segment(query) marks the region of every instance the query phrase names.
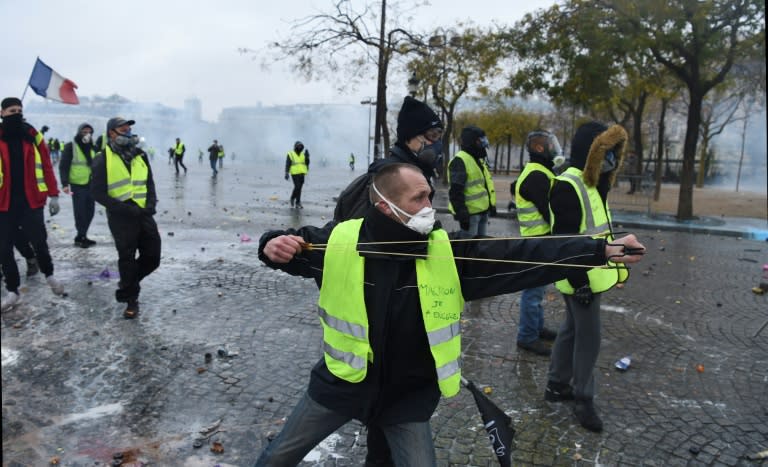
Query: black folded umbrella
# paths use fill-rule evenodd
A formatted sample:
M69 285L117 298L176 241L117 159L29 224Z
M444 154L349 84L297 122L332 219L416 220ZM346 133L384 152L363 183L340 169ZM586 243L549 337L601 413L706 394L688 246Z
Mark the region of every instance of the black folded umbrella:
M462 384L471 391L481 415L487 433L492 445L493 450L497 457L501 467L511 467L511 456L512 442L514 437L515 431L513 427L511 418L507 415L497 406L470 381L462 377Z

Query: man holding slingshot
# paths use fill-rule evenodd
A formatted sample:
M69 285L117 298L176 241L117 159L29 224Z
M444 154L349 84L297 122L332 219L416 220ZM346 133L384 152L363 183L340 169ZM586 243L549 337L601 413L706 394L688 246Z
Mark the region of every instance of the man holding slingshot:
M267 232L260 240L259 258L269 266L295 275L314 279L320 288L319 315L324 333L324 357L313 367L308 388L279 434L262 453L256 466L295 465L319 442L353 418L379 426L386 436L396 466L435 466L436 462L429 420L441 396L453 397L460 389L460 316L465 301L513 292L563 279L574 268L592 268L606 264L608 258L621 264L640 261L644 248L632 234L610 243L601 238L472 239L459 233L449 235L436 223L429 197L431 188L419 169L406 163L383 166L373 179L370 194L372 205L363 218L323 226Z

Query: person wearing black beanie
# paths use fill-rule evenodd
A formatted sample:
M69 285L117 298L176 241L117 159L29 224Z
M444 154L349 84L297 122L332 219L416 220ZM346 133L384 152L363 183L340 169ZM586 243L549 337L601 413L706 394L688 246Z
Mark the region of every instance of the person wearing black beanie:
M566 306L566 318L559 331L553 348L544 399L551 402L575 400L574 413L582 427L595 432L602 432L603 424L593 404L595 392L594 368L600 349L600 298L602 293L628 278L627 269L617 267L606 269L581 269L570 271L565 279L554 284L562 292ZM627 138L627 132L619 125L607 126L599 122L592 121L578 127L572 141L571 166L555 180L550 196L552 234L576 234L605 235L608 242L613 239L607 195L624 154Z
M374 160L370 165L367 172L354 180L339 194L334 212L334 220L339 221L362 217L371 205L369 198L370 179L384 166L394 163L407 163L417 166L432 188L432 180L436 175L435 170L440 158L440 146L443 126L437 114L426 104L410 96L406 96L398 114L397 123L397 141L391 148L386 158ZM430 196L430 200L434 195L434 188Z
M450 185L449 192L449 210L459 223L461 230L472 236L485 236L489 216L496 217L496 195L493 181L486 162L489 143L485 131L476 126L470 125L462 129L460 137L461 149L449 164L448 180Z

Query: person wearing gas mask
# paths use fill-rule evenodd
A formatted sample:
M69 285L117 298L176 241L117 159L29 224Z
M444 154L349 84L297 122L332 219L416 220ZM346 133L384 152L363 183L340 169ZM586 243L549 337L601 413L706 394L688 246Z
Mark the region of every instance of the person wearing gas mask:
M297 465L315 445L353 418L378 429L387 438L394 465L436 466L430 419L441 396L452 397L459 393L461 374L461 340L460 322L464 301L504 294L562 279L567 268L554 266L531 267L507 260L554 263L571 257L574 265L603 265L609 256L623 252L623 246L643 249L632 234L610 245L603 239L584 238L471 241L462 232L448 233L436 222L429 197L432 189L418 167L408 164L394 163L383 166L373 177L369 194L371 205L363 217L339 223L333 221L323 226L265 232L259 243L259 259L269 267L297 276L314 279L320 289L318 314L323 328L324 354L311 371L308 388L287 419L280 434L268 444L255 465L260 466ZM621 261L636 262L640 255L622 256Z
M36 255L39 268L45 275L47 283L56 295L66 296L63 285L53 276L54 268L48 245L43 209L47 200L50 215L54 217L59 211L58 196L59 192L48 149L41 134L24 120L21 99L9 97L2 100L0 107L1 122L0 127L0 259L8 293L2 300L1 310L6 310L18 304L21 299L19 288L20 278L13 251L14 239L17 235L20 227L28 238Z
M397 117L397 139L386 158L373 162L369 167L369 173L375 173L384 165L395 163L409 163L418 167L431 186L434 178L441 148L441 139L443 132L443 125L436 113L426 104L410 96L406 96Z
M127 304L122 316L128 319L135 318L139 313L140 281L160 266L161 240L154 217L157 200L154 181L148 158L145 152L138 147L139 137L133 134L131 128L135 121L114 116L107 123L108 142L104 150L98 153L93 162L92 179L92 190L95 200L106 208L108 224L117 248L120 279L115 296L117 301Z
M574 414L582 427L595 432L602 432L603 424L594 405L595 389L594 367L599 354L601 337L600 308L601 294L628 279L628 271L622 264L612 268L596 269L571 269L564 280L556 281L555 286L563 295L566 307L565 319L558 332L552 351L544 400L552 402L574 400ZM607 126L593 120L580 126L572 139L570 167L555 179L550 195L552 235L583 234L612 240L611 217L607 202L607 197L625 153L627 133L620 125Z
M496 217L496 195L493 180L486 164L488 141L485 133L481 128L474 126L467 126L461 130L461 149L450 162L448 167L449 195L449 210L459 223L461 230L472 236L485 236L489 216Z
M74 245L83 248L89 248L97 243L86 236L95 212L95 203L90 188L92 160L95 156L95 149L93 143L93 127L87 123L81 123L73 140L65 145L59 167L59 171L63 192L72 195L75 224L77 234L74 240Z
M305 181L305 177L308 172L310 161L309 151L305 149L302 141L296 141L292 150L287 153L285 168L285 180L289 180L289 174L293 184L293 189L290 198L290 205L299 209L303 209L301 202L302 189Z
M526 148L529 155L529 160L517 180L515 187L515 197L516 211L521 236L528 237L547 235L551 232L549 206L549 194L555 175L553 171L555 167L561 165L564 160L559 142L553 133L543 130L536 130L528 134L526 141ZM547 285L523 290L520 299L520 310L517 339L517 348L544 356L549 356L552 351L543 341L553 341L558 333L545 327L542 303Z
M435 169L440 163L442 123L436 113L427 105L410 96L406 96L397 117L397 141L391 148L386 158L376 160L369 165L368 171L355 179L339 194L333 217L336 222L364 216L370 206L369 190L372 177L384 166L394 163L409 163L418 167L431 187L430 201L434 195L432 180L436 175Z

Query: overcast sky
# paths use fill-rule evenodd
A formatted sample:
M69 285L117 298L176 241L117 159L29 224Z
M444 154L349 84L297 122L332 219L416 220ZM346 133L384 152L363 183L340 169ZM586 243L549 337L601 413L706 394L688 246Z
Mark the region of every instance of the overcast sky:
M0 15L3 40L0 85L2 97L22 94L37 56L55 70L79 85L78 94L87 96L119 94L136 101L147 102L155 101L174 107L182 107L184 99L195 96L202 100L204 119L215 120L223 107L260 104L267 105L305 103L355 103L375 93L375 83L364 85L343 95L337 93L332 83L307 81L288 72L287 65L279 63L263 70L260 61L237 53L238 46L262 51L257 56L266 55L268 43L284 37L291 21L319 11L331 11L332 0L225 0L189 1L137 0L126 2L102 2L91 0L46 1L40 0L0 0ZM438 26L450 26L469 19L478 25L489 25L493 22L511 24L528 12L554 4L555 0L432 0L432 5L421 7L414 12L414 29L426 31ZM29 90L24 101L42 99Z

